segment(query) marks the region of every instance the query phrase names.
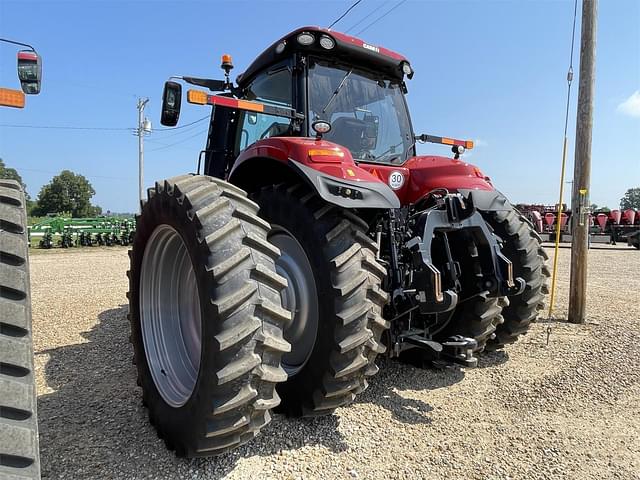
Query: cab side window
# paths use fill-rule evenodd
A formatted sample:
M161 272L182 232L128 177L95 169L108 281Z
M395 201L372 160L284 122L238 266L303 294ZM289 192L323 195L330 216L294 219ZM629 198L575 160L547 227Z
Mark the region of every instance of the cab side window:
M272 68L268 71L257 76L249 86L243 99L283 107L292 108L292 78L291 69L286 65L280 65ZM237 149L238 153L257 141L269 137L290 135L291 129L291 120L283 117L278 117L255 112L242 111L239 116L239 131Z

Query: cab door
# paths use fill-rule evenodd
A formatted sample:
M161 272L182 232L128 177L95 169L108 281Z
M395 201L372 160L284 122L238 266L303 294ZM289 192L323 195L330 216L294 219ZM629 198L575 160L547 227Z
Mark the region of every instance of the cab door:
M259 140L276 136L289 136L298 134L295 130L296 126L292 120L282 117L218 106L212 108L211 120L205 154L205 168L204 173L222 179L226 179L233 166L235 160L242 151ZM274 106L291 108L293 104L293 76L292 62L288 60L275 64L257 75L242 92L241 99L259 102Z

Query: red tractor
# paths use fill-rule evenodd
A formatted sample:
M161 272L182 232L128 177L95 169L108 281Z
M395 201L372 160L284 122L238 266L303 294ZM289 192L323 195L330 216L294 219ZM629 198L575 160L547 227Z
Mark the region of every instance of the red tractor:
M434 362L474 366L480 350L500 348L525 333L542 305L547 289L546 255L533 228L478 168L459 159L472 142L414 133L405 99L406 81L414 75L410 62L399 54L340 33L309 26L291 32L265 50L234 83L230 81L231 57L223 56L224 81L181 76L172 78L210 90L188 90L189 103L213 106L207 142L195 173L156 183L142 209L131 254L129 302L133 346L144 403L159 434L179 456L219 455L251 439L269 422L272 409L291 416L324 415L352 402L378 370L374 360L381 353L393 358L416 350ZM176 126L182 99L181 83L168 81L163 92L162 124ZM454 158L416 155L416 141L451 145Z

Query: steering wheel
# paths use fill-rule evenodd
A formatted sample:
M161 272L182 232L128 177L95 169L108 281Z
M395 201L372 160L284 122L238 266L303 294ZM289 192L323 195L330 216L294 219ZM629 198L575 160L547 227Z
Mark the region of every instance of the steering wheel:
M285 124L277 122L274 122L261 134L260 139L270 138L272 136L277 136L282 133L281 127L285 126ZM285 127L288 129L288 125Z

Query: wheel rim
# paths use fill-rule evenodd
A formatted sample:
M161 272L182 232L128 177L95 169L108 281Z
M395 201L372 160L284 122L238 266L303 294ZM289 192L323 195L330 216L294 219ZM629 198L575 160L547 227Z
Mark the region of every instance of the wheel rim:
M196 277L188 251L179 233L169 225L161 225L156 228L148 241L143 257L140 282L140 312L142 333L146 358L155 386L166 403L174 407L179 407L185 404L193 392L198 376L201 353L201 312Z
M269 238L270 242L280 249L281 255L276 261L276 272L287 279L288 285L281 294L283 306L292 312L292 321L284 328L284 337L291 345L291 351L282 357L282 366L290 377L298 373L304 366L310 357L317 338L318 324L318 302L316 285L312 269L305 251L298 241L286 229L272 224L273 232Z

